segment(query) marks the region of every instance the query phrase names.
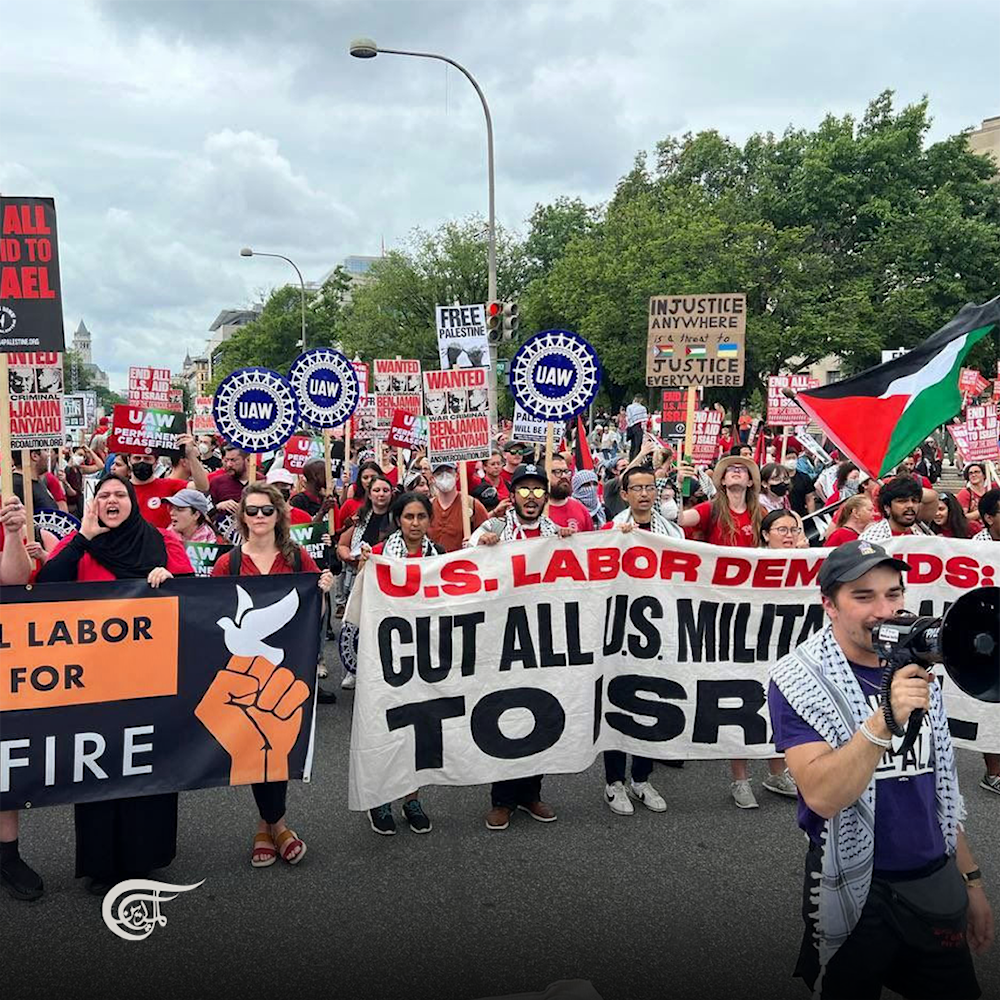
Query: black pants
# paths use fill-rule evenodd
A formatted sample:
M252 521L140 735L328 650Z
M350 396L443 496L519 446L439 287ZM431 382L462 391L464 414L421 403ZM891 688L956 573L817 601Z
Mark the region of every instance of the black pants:
M617 781L624 782L626 773L626 753L619 751L605 751L603 755L607 783L612 784ZM633 781L640 783L648 780L653 768L654 761L644 757L633 755L631 773Z
M629 446L629 460L634 459L641 449L644 435L644 428L642 423L637 423L627 427L626 436Z
M824 970L820 993L822 1000L878 1000L884 986L912 1000L977 1000L981 995L964 931L933 951L914 945L913 914L904 904L893 899L892 884L874 876L871 888L858 923ZM806 857L802 913L806 925L794 974L802 979L814 990L820 966L812 913L816 906L810 902L810 890L816 883L811 875L821 870L821 855L818 847L812 845ZM933 932L924 936L934 938Z
M275 781L263 783L255 783L251 786L261 819L268 824L274 824L285 815L288 781Z
M491 789L491 800L494 807L503 807L513 810L519 805L529 805L540 800L540 792L543 775L498 781L493 783Z

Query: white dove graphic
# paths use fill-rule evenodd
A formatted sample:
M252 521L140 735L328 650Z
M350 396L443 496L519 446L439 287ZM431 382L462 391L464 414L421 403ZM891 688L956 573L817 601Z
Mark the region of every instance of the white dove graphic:
M284 650L267 644L262 640L278 631L294 617L299 607L299 595L293 588L285 597L271 605L253 610L253 600L245 589L237 585L238 602L235 621L228 617L220 618L216 623L223 630L226 645L231 655L243 657L262 656L276 666L281 664L285 655Z

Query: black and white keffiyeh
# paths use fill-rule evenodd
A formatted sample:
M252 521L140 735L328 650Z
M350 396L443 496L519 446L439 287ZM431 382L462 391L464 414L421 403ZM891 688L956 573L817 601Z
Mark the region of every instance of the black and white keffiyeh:
M400 530L396 530L383 542L383 555L393 558L404 559L409 555L406 543ZM440 550L426 535L421 541L421 557L427 557L440 554Z
M985 527L972 537L971 540L979 542L996 541L996 540L992 538L989 527Z
M821 835L822 867L809 894L816 923L821 973L815 988L818 996L823 970L857 924L870 891L874 862L876 785L874 775L858 800L826 821ZM848 742L872 713L858 682L829 624L779 661L771 670L771 678L793 710L835 750ZM958 825L965 819L965 808L956 777L954 755L940 687L934 683L930 687L930 716L937 816L949 856L955 854Z
M667 537L678 538L684 538L684 532L676 523L669 521L655 507L650 511L651 515L650 529L651 533ZM631 510L627 508L614 517L612 523L618 526L629 523L635 523Z
M515 541L526 538L525 528L532 528L536 525L528 524L524 526L517 516L515 508L511 507L506 513L504 518L492 518L483 523L477 533L487 531L498 535L501 542ZM542 537L554 537L559 535L559 526L543 515L536 522Z

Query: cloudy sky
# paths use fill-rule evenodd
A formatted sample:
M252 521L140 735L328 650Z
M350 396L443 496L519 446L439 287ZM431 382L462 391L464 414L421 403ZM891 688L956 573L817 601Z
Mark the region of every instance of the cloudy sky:
M121 388L130 364L167 364L178 371L185 352L200 353L219 309L244 305L294 276L283 261L239 258L243 244L290 255L313 281L345 257L404 245L411 229L486 210L485 139L479 99L462 76L437 62L384 55L366 62L348 57L348 40L366 34L384 46L445 53L475 73L490 100L497 142L497 209L500 222L521 232L534 205L565 194L603 202L639 151L668 135L715 127L739 142L755 131L815 126L825 113L860 113L869 99L889 86L903 103L929 95L936 139L1000 113L996 44L1000 31L1000 5L993 0L868 0L806 4L798 0L605 0L345 2L4 2L0 60L0 191L56 197L67 334L84 318L94 336L95 359Z

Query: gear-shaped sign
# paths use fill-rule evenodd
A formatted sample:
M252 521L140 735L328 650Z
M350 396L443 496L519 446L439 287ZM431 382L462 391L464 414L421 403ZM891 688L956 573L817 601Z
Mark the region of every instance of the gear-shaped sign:
M304 352L293 363L289 371L289 381L298 398L301 419L312 427L320 429L337 427L349 420L356 408L360 393L357 375L350 361L341 353L330 348L318 348Z
M272 370L260 367L249 367L234 371L221 382L216 391L213 404L213 413L219 433L230 443L248 452L260 453L280 448L295 431L299 422L299 409L296 395L287 379Z
M557 422L567 420L586 410L597 394L601 379L600 363L596 352L590 344L577 334L562 330L551 330L538 333L523 344L511 360L509 371L509 386L517 404L532 417L549 422Z
M61 510L44 508L34 511L34 525L39 529L48 530L60 540L75 531L79 531L81 523L76 517Z
M339 634L338 649L342 665L347 672L354 675L357 671L359 628L350 622L343 622Z

